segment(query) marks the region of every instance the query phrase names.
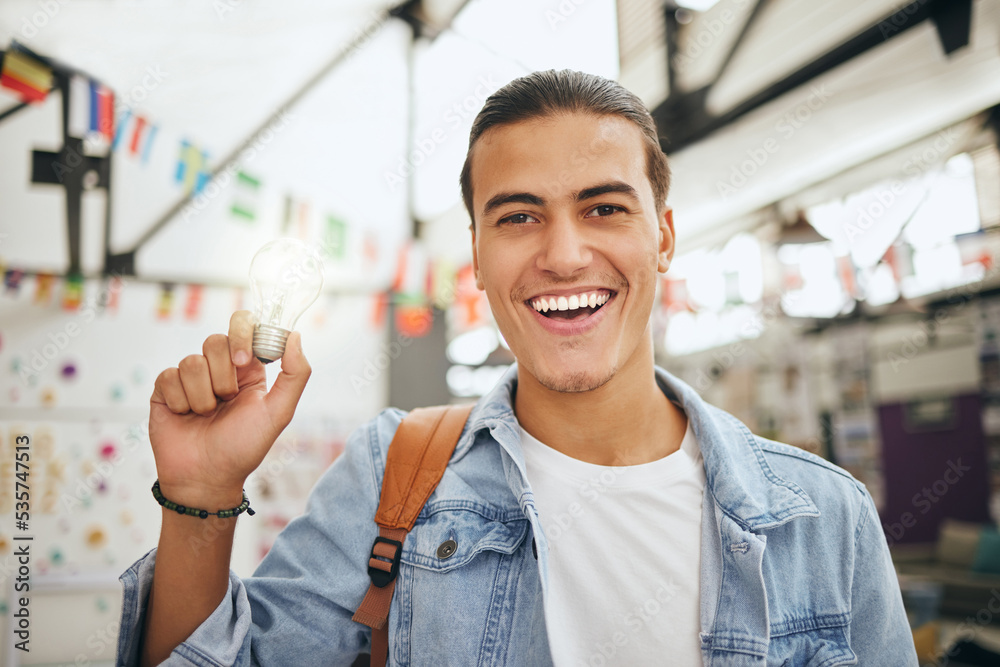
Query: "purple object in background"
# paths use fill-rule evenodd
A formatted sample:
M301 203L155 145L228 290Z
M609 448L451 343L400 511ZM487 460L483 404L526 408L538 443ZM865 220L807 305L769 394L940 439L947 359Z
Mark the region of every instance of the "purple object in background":
M886 493L886 503L880 518L890 544L936 542L939 524L946 518L975 522L988 522L989 469L981 417L982 402L979 394L972 394L881 405L878 410Z

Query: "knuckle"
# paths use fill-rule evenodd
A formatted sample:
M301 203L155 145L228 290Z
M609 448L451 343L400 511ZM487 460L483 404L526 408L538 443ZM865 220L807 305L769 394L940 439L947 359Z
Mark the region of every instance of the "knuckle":
M219 333L208 335L203 345L203 351L206 353L210 350L226 348L228 345L228 339L226 335Z
M179 370L186 372L195 371L201 369L207 363L203 355L195 354L191 354L182 359L178 366Z
M161 371L154 382L154 386L158 386L162 388L165 385L170 383L176 379L179 369L176 367L172 367Z

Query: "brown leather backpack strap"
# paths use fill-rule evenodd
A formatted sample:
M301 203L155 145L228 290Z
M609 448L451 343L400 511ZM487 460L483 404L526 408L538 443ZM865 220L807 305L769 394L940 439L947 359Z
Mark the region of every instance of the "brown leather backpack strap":
M369 666L381 666L387 664L388 642L388 617L395 585L402 542L405 538L406 531L401 529L388 529L380 527L380 535L385 541L375 540L369 562L369 573L372 579L365 597L351 620L367 625L371 628L371 655ZM380 587L375 582L377 575L372 575L372 568L386 573L389 582Z
M411 411L398 427L388 451L379 505L375 518L380 530L371 550L368 571L372 580L366 594L352 619L372 628L372 650L371 665L385 666L388 652L388 617L404 540L424 505L442 477L473 406L465 405L422 408Z

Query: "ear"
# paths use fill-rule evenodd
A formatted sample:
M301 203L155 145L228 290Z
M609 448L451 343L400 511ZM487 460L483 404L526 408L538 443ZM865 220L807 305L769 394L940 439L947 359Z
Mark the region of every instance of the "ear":
M477 288L482 291L486 290L480 273L478 261L477 238L475 228L475 224L474 222L470 228L472 241L472 262Z
M672 208L667 206L661 215L658 222L659 243L658 246L658 272L664 273L668 270L674 254L675 242L674 228L672 212Z

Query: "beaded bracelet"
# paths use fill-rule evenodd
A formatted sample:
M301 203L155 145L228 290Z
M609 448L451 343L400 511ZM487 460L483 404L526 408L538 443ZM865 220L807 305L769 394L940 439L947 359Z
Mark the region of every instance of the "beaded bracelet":
M242 497L243 499L241 504L235 508L220 510L216 512L209 512L206 510L186 507L173 502L165 498L161 492L158 480L152 485L152 494L159 504L169 510L182 514L198 517L204 519L211 515L215 515L221 518L225 518L234 517L244 512L251 516L255 515L255 511L249 507L250 503L244 489Z

